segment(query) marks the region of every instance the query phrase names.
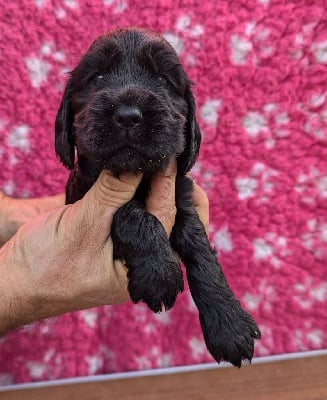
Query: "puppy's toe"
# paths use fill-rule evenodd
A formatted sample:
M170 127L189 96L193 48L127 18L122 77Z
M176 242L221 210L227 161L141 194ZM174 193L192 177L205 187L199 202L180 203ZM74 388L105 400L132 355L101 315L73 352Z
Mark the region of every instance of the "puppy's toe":
M170 309L174 304L177 297L178 293L183 291L184 285L182 273L180 266L177 260L166 260L164 264L160 263L160 268L156 265L161 261L148 258L145 260L144 265L140 265L130 268L128 274L128 288L132 301L135 303L142 301L155 313L162 311L162 309Z
M218 310L210 310L207 315L200 314L200 320L206 344L209 351L218 363L224 360L233 364L234 366L241 367L242 360L247 360L251 361L254 351L254 339L260 339L261 333L256 323L250 315L240 307L238 303L233 303L229 305L222 307Z

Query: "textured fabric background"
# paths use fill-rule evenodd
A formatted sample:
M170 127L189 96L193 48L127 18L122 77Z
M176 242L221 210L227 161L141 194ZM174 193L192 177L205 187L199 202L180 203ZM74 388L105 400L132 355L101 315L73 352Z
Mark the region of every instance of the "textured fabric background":
M202 153L192 173L209 194L211 208L210 238L217 250L229 283L246 308L253 313L262 328L263 338L256 346L256 356L323 348L327 347L327 146L327 23L325 0L211 0L151 0L21 0L1 2L0 71L0 189L17 197L48 195L63 191L67 173L54 156L53 139L53 124L67 75L97 35L111 28L129 25L149 27L163 34L175 46L189 75L196 84L195 92L203 138ZM99 308L71 314L34 324L10 334L0 341L0 383L5 384L131 370L154 368L213 361L204 346L195 307L186 289L170 312L154 315L142 304Z

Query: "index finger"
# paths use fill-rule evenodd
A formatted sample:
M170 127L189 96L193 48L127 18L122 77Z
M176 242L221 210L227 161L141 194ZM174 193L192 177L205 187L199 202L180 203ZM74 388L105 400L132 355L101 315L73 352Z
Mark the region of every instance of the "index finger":
M175 221L176 212L175 195L175 186L177 170L177 164L176 159L172 159L167 168L152 178L151 182L150 193L146 201L146 210L157 217L164 227L169 236L171 232Z

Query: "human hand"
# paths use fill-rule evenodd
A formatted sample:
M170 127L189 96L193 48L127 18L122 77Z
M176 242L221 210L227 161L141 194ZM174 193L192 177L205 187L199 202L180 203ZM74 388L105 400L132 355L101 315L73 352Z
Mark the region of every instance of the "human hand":
M23 225L12 239L3 246L0 253L1 267L0 293L3 298L0 304L0 331L5 331L17 326L36 320L68 312L105 304L121 303L128 300L126 271L121 261L113 260L113 246L110 236L110 229L114 212L132 198L141 179L142 175L128 175L115 178L107 171L103 171L97 181L83 199L72 205L67 205L43 214Z
M1 249L0 254L2 278L0 282L0 292L3 298L0 304L0 334L20 325L44 318L99 305L121 303L128 300L126 269L121 261L113 259L113 245L109 235L112 219L116 210L132 198L141 179L141 175L123 176L119 179L114 178L107 171L103 171L98 180L82 200L72 205L65 206L40 215L23 226L12 239ZM166 170L154 179L151 186L152 190L147 202L147 209L162 222L168 235L171 231L175 217L175 188L176 166L174 162ZM194 197L195 205L205 226L207 219L207 200L200 188L195 184Z

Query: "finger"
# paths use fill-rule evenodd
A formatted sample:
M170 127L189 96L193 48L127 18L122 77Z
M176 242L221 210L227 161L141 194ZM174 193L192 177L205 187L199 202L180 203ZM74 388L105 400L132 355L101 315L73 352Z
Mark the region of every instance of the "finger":
M147 211L156 216L164 227L168 235L170 235L175 219L176 214L175 193L175 188L177 168L176 160L174 158L165 170L157 174L151 181L150 193L146 201L146 207Z
M108 170L103 170L96 182L89 192L90 198L96 200L100 211L106 210L110 208L115 212L116 210L124 205L131 200L142 178L142 174L128 174L122 175L118 178L113 176Z
M206 194L200 186L198 185L193 181L193 203L200 220L204 226L207 234L208 234L209 220L209 203L208 198Z
M89 233L99 230L103 230L103 235L108 235L112 221L113 216L116 211L132 199L142 178L142 174L130 174L122 175L118 178L113 176L108 170L103 170L98 179L90 190L86 194L82 200L72 206L72 212L76 212L74 224L77 230L82 229L83 231L88 230Z
M39 208L40 212L50 211L51 209L59 207L65 205L65 195L63 194L59 194L57 195L49 196L42 198L38 199L34 199L36 200L36 207L37 205L37 200L39 200L40 204Z

